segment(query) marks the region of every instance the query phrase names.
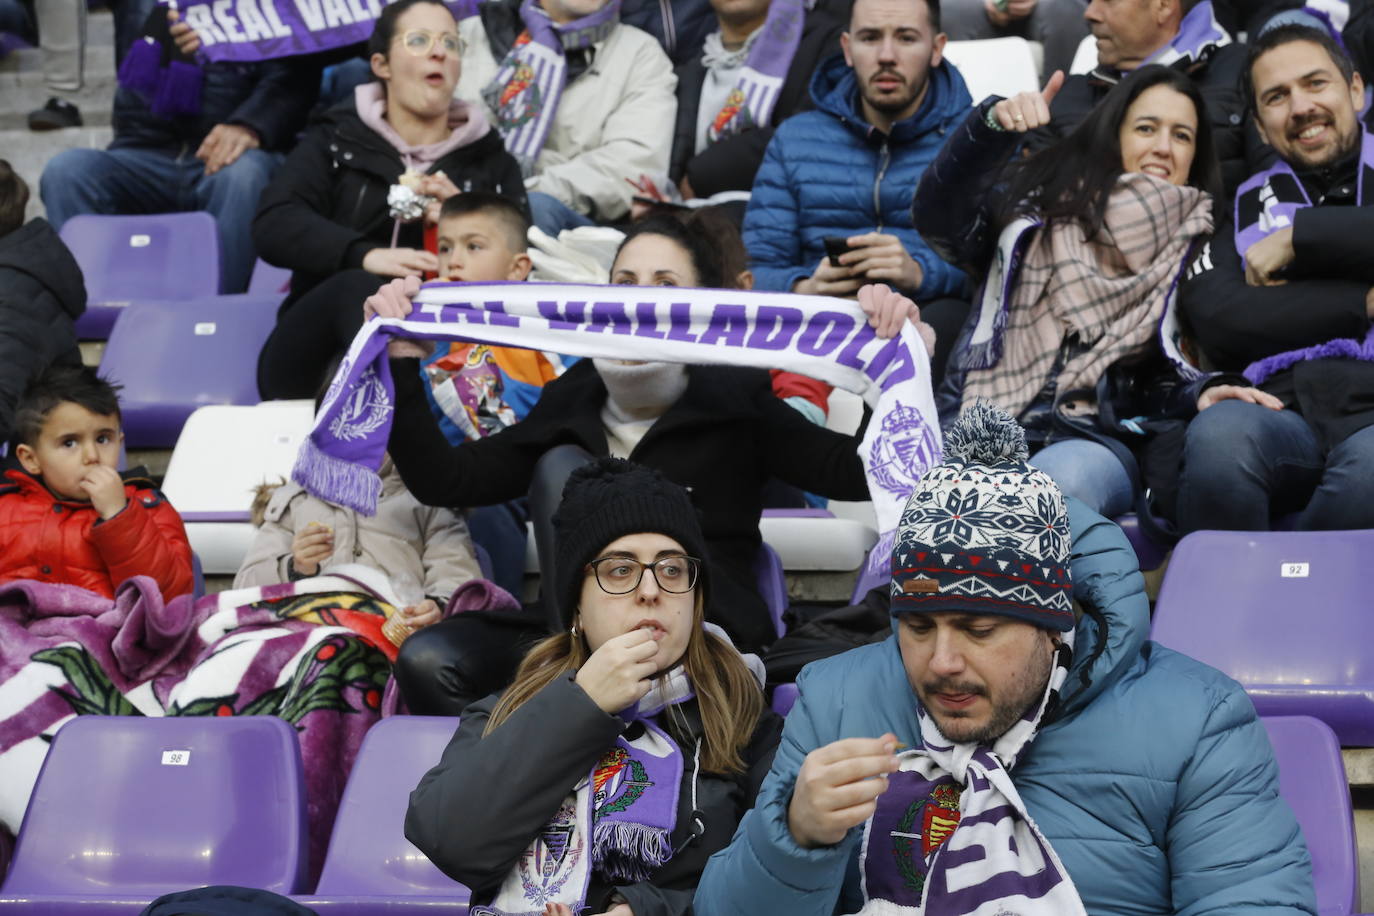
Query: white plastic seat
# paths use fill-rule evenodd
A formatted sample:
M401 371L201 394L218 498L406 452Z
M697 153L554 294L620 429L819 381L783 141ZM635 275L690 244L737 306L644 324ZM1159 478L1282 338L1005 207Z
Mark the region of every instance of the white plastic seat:
M1090 34L1084 38L1077 49L1070 67L1070 74L1087 74L1097 67L1098 60L1096 39Z
M200 556L205 572L211 575L235 575L255 533L248 516L255 489L260 483L289 480L299 447L313 423L314 405L310 400L264 402L253 406L211 405L196 410L187 420L171 457L162 490L182 515L193 550Z
M993 93L1007 98L1023 91L1035 91L1039 89L1039 70L1031 44L1024 38L1011 36L998 38L946 42L943 56L953 63L963 76L975 105Z

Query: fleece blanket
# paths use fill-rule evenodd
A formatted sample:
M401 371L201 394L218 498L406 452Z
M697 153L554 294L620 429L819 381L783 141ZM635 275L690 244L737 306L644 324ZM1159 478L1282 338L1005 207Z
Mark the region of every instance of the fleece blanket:
M191 602L189 595L164 604L152 580L141 576L122 584L113 601L75 587L21 581L0 586L0 826L16 832L48 745L58 728L74 715L276 715L296 726L304 760L313 874L318 874L343 788L366 730L398 705L384 638L357 620L371 617L376 627L396 610L384 577L350 566L346 574L316 577L294 583L228 591ZM517 608L515 599L485 580L474 580L457 590L447 610Z

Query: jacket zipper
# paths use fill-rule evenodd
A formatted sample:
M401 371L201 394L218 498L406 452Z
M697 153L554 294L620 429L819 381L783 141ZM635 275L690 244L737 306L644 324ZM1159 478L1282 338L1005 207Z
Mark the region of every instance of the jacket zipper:
M883 212L881 207L880 188L890 162L890 150L886 138L881 145L879 165L873 188L873 201L876 218L876 232L883 232Z

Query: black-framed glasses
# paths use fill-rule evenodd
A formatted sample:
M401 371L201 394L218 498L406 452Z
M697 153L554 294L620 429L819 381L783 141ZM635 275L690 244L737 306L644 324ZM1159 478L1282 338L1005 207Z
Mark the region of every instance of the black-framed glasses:
M464 49L462 38L452 32L436 33L421 29L412 29L398 37L405 50L413 56L419 57L428 56L437 41L447 53L460 57Z
M600 588L608 594L619 595L633 592L640 586L645 569L651 570L659 588L668 593L679 594L687 592L694 588L698 580L701 561L697 558L681 555L662 558L648 565L632 558L613 556L599 558L588 564L594 575Z

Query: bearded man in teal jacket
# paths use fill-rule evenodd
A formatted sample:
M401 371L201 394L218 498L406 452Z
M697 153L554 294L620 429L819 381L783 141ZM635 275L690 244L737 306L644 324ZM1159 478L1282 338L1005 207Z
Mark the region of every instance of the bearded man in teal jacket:
M1046 916L1072 914L1315 913L1309 856L1293 813L1279 796L1277 767L1265 732L1240 685L1210 667L1148 641L1148 605L1135 557L1118 527L1060 494L1048 476L1028 466L1022 430L1000 409L981 404L966 413L946 437L946 461L924 476L904 510L893 553L892 638L807 666L799 679L800 698L788 717L772 770L729 846L710 859L694 900L697 916L771 913L828 916L835 913Z

